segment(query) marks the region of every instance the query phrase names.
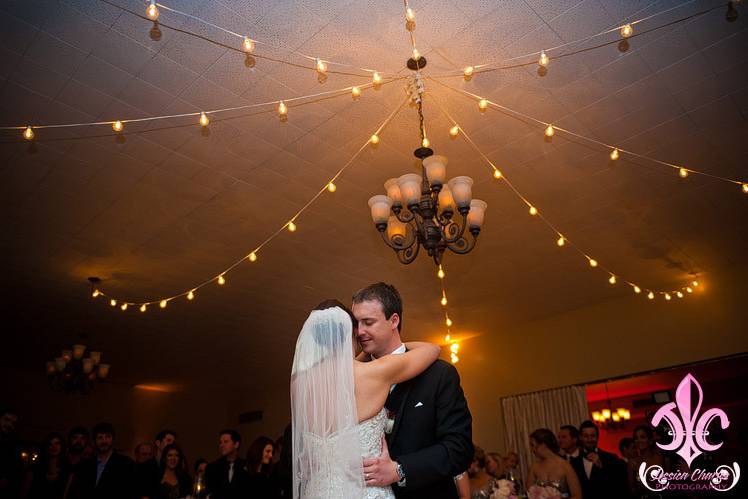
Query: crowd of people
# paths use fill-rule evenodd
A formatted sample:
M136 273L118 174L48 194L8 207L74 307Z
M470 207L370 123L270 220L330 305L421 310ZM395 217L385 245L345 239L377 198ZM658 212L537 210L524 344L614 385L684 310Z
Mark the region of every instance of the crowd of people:
M283 444L290 436L290 425L284 435L274 440L264 436L254 439L245 452L240 433L233 429L222 429L217 436L220 457L210 462L203 457L190 462L179 443L177 432L167 429L160 431L152 441L142 442L135 446L132 458L117 450L115 428L108 422L97 423L90 431L82 426L71 427L66 437L56 431L47 435L35 451L29 451L14 437L18 417L17 412L6 407L0 416L0 499L159 499L206 498L216 499L291 498L291 462L289 451Z

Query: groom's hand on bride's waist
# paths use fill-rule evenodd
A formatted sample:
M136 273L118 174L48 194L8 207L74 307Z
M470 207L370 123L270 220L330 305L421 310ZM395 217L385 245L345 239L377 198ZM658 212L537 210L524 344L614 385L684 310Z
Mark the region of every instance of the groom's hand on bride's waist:
M398 463L391 460L385 440L383 439L381 455L377 458L368 458L363 460L363 469L366 486L370 486L385 487L390 485L399 481L400 479L397 469Z

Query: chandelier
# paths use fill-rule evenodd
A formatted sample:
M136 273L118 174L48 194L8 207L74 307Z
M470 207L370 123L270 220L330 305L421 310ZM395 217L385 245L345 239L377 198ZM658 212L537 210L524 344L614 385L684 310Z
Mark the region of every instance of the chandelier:
M421 146L414 151L414 155L421 163L421 174L411 173L387 180L384 185L387 195L374 195L368 202L373 220L384 241L396 254L401 263L408 264L414 261L422 247L438 266L446 250L459 254L469 253L475 246L485 217L486 203L478 199L472 199L472 179L467 176L457 176L446 182L447 157L434 154L424 129L423 104L424 86L418 71L427 64L423 56L408 61L408 67L417 71L407 89L418 112Z
M620 407L614 410L611 408L612 406L609 396L607 383L605 384L606 398L606 405L601 410L592 412L591 416L594 422L601 428L610 430L613 429L620 429L625 427L627 421L629 421L631 417L630 411L626 408Z
M85 345L75 344L72 348L62 350L61 355L53 360L46 363L46 370L50 387L56 390L61 390L67 393L79 392L84 395L93 388L96 380L104 380L108 375L111 365L101 363L102 352L90 351L89 356L84 358Z

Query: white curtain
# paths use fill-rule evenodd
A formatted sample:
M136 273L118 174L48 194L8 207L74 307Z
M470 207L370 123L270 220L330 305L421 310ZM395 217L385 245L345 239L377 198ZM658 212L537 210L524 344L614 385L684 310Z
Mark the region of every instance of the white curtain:
M504 419L506 451L516 451L520 459L521 480L525 481L533 458L529 446L529 435L537 428L548 428L556 434L562 425L571 424L577 426L583 421L589 418L589 414L584 386L569 386L560 388L501 398Z

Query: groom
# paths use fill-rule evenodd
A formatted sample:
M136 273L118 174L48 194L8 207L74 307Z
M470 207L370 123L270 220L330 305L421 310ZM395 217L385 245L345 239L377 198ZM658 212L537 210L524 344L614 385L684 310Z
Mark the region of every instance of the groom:
M364 472L367 486L392 486L397 499L417 498L454 499L458 497L453 477L467 470L473 458L474 448L472 443L471 416L461 387L458 373L452 365L439 359L417 377L393 387L385 405L394 422L387 438L389 451L378 458L364 460ZM398 291L391 285L379 282L358 291L353 297L352 311L358 323L357 338L364 352L373 358L406 352L400 337L402 322L402 302Z

